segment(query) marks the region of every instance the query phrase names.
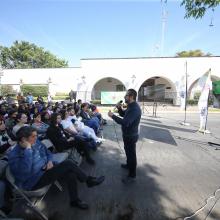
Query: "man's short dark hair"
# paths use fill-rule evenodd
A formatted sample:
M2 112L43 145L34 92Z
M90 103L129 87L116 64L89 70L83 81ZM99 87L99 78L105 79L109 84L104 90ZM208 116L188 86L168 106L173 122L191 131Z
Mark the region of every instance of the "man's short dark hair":
M127 92L128 95L133 97L134 100L136 100L137 96L137 92L133 89L128 89Z
M33 132L36 132L36 129L30 126L23 126L25 127L21 127L16 133L16 135L17 141L21 141L22 138L26 138L30 137Z

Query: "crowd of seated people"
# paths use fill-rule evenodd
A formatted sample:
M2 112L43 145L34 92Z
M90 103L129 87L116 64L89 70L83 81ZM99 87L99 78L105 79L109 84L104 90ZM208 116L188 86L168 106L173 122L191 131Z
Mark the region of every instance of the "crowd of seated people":
M74 103L55 102L55 104L43 102L40 95L35 103L30 94L27 101L22 97L18 97L18 104L3 102L0 103L0 159L8 162L11 171L15 179L17 186L25 190L35 190L53 182L56 180L61 179L67 183L71 206L83 209L87 209L88 205L81 201L77 193L77 180L84 182L90 187L101 184L104 180L104 176L98 177L93 177L89 176L82 170L71 160L66 160L60 163L53 161L52 155L57 152L64 152L68 150L74 149L90 164L94 166L95 162L91 155L104 140L100 135L103 126L106 122L94 106L87 103L81 103L81 99ZM4 206L8 203L4 199L9 187L4 178L0 174L0 210L9 210ZM55 148L48 148L43 143L43 139L49 139Z

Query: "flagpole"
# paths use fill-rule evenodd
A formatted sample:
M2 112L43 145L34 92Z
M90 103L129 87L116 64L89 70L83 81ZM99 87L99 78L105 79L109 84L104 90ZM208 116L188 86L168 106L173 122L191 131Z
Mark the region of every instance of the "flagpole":
M188 64L186 60L185 65L185 106L184 110L185 112L184 117L184 121L179 124L186 126L189 126L190 124L186 122L186 118L187 106L188 90Z
M185 64L186 66L186 67L185 71L186 69L185 74L186 74L185 79L186 80L185 85L185 111L184 124L186 123L186 116L187 104L188 90L187 92L188 88L188 81L187 76L188 78L187 74L188 70L187 65L187 60Z

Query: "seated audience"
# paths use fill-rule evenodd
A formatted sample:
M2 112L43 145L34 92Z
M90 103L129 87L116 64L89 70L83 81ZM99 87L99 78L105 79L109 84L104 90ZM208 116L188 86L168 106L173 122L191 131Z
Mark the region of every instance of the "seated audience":
M100 144L104 139L97 137L93 129L87 126L77 118L75 114L75 110L71 107L66 110L69 112L69 116L67 117L67 121L68 120L73 123L77 131L78 132L82 135L87 136L85 137L92 138L96 143Z
M51 123L47 131L47 136L51 141L55 147L58 152L61 152L68 149L75 147L80 154L85 156L87 162L91 164L93 164L96 162L91 158L88 147L89 148L91 146L88 146L89 143L85 140L82 138L77 136L74 137L69 135L65 132L61 123L62 119L60 114L56 113L53 113L51 117Z
M43 144L38 144L36 140L37 138L37 133L35 129L31 127L23 127L18 130L17 135L18 143L9 153L8 160L9 158L9 166L14 177L16 185L21 188L27 190L36 190L54 182L56 180L62 180L67 183L70 201L70 205L82 209L88 209L88 205L80 200L78 195L77 184L77 179L81 182L85 182L89 188L100 184L105 180L104 176L98 177L94 177L88 176L78 167L71 160L67 160L59 164L54 164L51 159L52 157L50 152L46 148Z

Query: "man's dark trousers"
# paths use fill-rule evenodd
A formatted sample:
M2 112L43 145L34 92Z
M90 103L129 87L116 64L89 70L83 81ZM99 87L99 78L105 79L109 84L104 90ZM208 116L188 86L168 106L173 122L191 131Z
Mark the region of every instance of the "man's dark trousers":
M70 160L65 160L65 161L61 163L56 165L52 168L45 172L33 189L34 190L38 189L50 184L54 183L54 181L63 179L67 184L69 193L70 201L72 202L77 201L78 197L77 183L77 179L81 182L86 182L86 181L88 177L87 176L75 163Z
M138 140L138 135L134 136L123 136L124 146L125 151L127 159L127 163L129 171L129 177L136 177L137 158L136 157L136 144Z

